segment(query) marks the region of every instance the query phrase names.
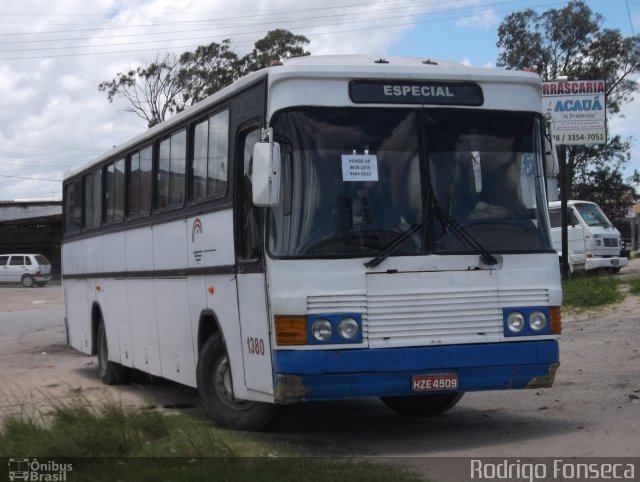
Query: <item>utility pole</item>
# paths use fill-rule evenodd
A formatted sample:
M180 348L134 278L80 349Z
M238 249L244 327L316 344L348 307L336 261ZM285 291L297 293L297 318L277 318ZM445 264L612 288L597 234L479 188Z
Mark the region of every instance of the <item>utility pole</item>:
M561 213L561 272L562 280L565 281L570 278L570 272L568 260L568 234L567 225L569 221L568 216L567 203L569 187L569 178L567 170L567 145L558 145L557 149L559 169L560 187Z

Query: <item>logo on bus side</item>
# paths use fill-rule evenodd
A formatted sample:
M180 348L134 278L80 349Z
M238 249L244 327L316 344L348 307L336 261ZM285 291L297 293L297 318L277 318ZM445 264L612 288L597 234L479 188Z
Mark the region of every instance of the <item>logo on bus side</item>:
M192 232L192 243L195 243L195 238L196 234L200 234L203 233L203 228L201 220L198 218L196 218L193 225Z
M207 239L205 236L201 236L204 232L203 224L199 217L194 220L192 228L192 236L193 252L194 260L196 264L200 264L203 260L205 254L208 253L214 252L217 250L215 248L209 249L203 249L202 243Z

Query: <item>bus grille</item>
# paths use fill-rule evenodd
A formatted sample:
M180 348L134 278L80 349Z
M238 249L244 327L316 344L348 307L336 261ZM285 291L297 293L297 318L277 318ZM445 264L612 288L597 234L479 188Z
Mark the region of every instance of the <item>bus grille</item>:
M617 247L618 245L618 239L614 237L605 237L604 240L604 246L607 247Z
M528 289L526 290L480 290L455 293L442 291L434 292L375 295L343 295L309 296L307 302L308 314L349 312L362 313L364 337L371 347L411 346L499 341L503 331L502 308L518 306L548 306L549 300L548 289Z

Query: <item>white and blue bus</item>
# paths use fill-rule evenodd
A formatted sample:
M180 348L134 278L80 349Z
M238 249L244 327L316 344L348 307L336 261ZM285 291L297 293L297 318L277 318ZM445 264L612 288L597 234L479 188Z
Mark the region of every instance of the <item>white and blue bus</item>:
M449 409L468 391L551 387L559 361L561 287L557 256L551 240L545 188L545 128L541 110L541 80L533 73L478 68L420 59L312 56L290 60L252 74L64 177L63 275L69 343L80 351L98 356L100 376L108 384L124 383L131 367L196 388L207 413L222 426L254 430L268 426L283 405L299 401L380 397L387 406L406 416L431 415Z

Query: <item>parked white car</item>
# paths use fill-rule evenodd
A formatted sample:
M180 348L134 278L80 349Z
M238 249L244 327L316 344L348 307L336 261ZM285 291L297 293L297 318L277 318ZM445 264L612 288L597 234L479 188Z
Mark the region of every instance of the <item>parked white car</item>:
M43 256L39 254L5 254L0 256L0 283L21 283L24 287L43 286L51 279L51 266L48 260Z
M571 200L567 202L568 263L571 271L587 271L595 269L605 269L609 271L616 272L628 264L628 259L622 256L623 246L620 232L612 224L597 204L589 201ZM552 239L556 250L561 255L562 246L561 239L561 205L560 201L549 202Z

